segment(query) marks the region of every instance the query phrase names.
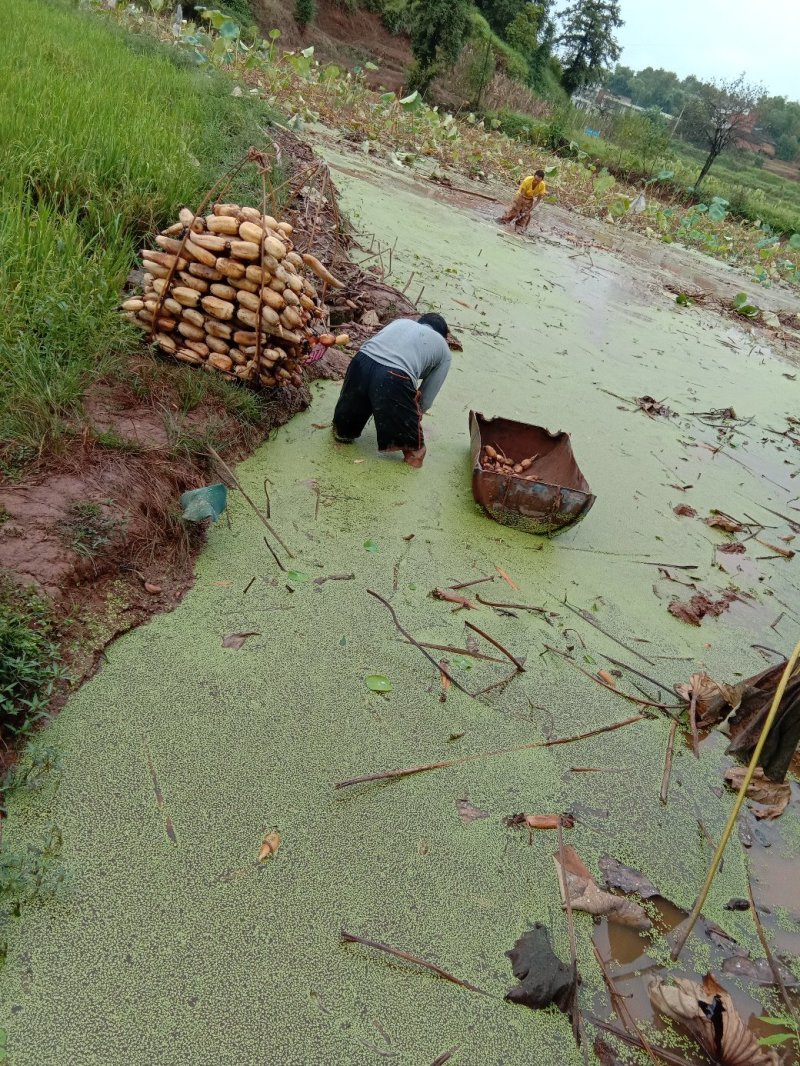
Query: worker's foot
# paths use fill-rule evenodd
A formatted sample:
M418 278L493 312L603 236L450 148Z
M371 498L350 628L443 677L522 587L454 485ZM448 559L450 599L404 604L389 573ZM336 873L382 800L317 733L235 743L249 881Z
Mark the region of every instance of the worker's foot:
M418 469L422 467L427 448L423 446L422 448L414 450L408 449L403 449L404 462L413 468Z
M334 439L337 443L346 444L350 444L354 443L354 438L348 438L344 436L339 434L335 427L332 428Z

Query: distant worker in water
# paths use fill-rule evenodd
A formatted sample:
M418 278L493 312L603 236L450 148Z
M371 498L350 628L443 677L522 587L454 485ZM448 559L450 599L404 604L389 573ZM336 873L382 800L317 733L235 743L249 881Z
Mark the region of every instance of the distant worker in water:
M532 211L540 205L547 191L544 179L545 175L543 170L537 170L534 175L525 177L518 188L515 198L505 215L498 219L498 223L507 223L514 222L516 232L521 233L526 232L531 218Z
M360 436L370 417L374 416L379 451L402 451L405 463L415 468L421 468L426 452L422 424L422 414L430 409L446 378L451 362L447 323L440 314L424 314L419 320L396 319L364 344L348 368L333 418L334 437L341 443L351 443Z

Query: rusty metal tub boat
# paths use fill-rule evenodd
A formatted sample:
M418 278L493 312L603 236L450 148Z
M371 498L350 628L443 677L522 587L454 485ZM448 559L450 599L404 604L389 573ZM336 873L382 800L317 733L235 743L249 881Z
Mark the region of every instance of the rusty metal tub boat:
M552 433L541 427L499 417L490 419L477 412L470 412L471 457L473 466L472 487L475 500L497 522L531 533L553 535L582 519L596 500L574 458L569 435L565 432ZM483 470L480 463L481 452L488 443L518 461L527 457L538 456L527 472L536 475L537 480L528 480L516 475Z

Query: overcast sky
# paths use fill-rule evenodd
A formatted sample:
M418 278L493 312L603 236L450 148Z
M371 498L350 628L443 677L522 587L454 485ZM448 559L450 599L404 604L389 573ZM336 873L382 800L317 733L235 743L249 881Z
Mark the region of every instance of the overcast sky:
M671 0L659 3L654 0L621 0L621 14L626 23L617 36L623 49L620 62L635 69L651 66L675 71L681 78L693 73L701 78L736 76L744 70L752 81L762 82L770 95L782 95L800 101L800 2L793 0Z

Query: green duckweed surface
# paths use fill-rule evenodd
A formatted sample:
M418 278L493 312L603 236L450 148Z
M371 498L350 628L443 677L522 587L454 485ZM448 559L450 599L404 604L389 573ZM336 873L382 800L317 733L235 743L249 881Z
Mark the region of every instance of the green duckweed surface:
M429 303L450 318L464 345L426 427L430 454L421 473L377 454L372 427L354 447L335 446L327 429L339 386L317 384L312 405L237 471L250 494L260 500L268 478L273 521L296 554L289 581L263 546L264 527L236 494L199 560L196 585L177 609L115 643L99 675L78 692L47 732L65 762L59 786L14 800L6 840L22 847L54 820L63 833L64 886L56 900L27 908L11 929L1 1008L12 1066L244 1063L428 1064L456 1044L458 1064L579 1063L566 1017L509 1005L501 998L513 982L505 952L533 921L545 922L563 959L569 946L552 863L556 834L513 832L501 823L508 813L574 811L579 819L567 837L594 871L604 852L643 870L676 905L690 907L710 857L697 817L717 840L732 801L719 791L723 745L711 743L698 761L679 743L667 808L657 802L670 720L661 715L579 743L502 755L393 782L334 791L335 780L579 733L632 716L640 709L601 688L543 649L571 645L585 670L609 669L608 654L672 685L702 666L726 681L764 668L755 642L788 652L797 636L798 566L749 543L742 573L728 575L715 565L715 547L728 538L697 519L676 517L672 506L687 501L703 516L713 508L774 524L767 541L788 531L764 506L786 513L799 492L789 443L765 433L797 410L799 385L755 337L698 309L679 309L654 280L607 255L504 235L485 217L432 201L407 182L358 162L363 173L334 171L346 209L361 228L396 246L393 272L402 285L413 269ZM598 499L585 521L552 542L501 527L478 513L470 493L468 411L473 408L571 431L576 457ZM451 689L442 703L439 673L399 635L369 588L390 598L404 625L421 641L465 647L464 614L431 597L431 589L495 573L499 565L519 587L514 591L500 578L475 589L493 600L544 606L549 613L471 611L469 617L528 662L525 674L479 701ZM664 579L655 563L695 565L671 575L717 593L735 583L745 598L695 629L669 616L667 602L694 591ZM744 853L735 839L705 914L755 949L751 918L721 909L728 898L746 894ZM342 928L421 955L492 994L482 997L367 949L339 943ZM505 666L433 652L476 691L509 674ZM716 455L717 432L688 413L730 406L751 421ZM586 1004L601 987L587 915L576 915ZM678 417L652 419L603 390L664 400ZM632 649L622 648L564 607L565 597ZM257 865L262 838L273 829L282 834L278 854ZM464 825L455 806L463 798L489 816ZM256 630L239 651L221 647L226 633ZM375 673L391 680L390 694L372 693L364 680Z

